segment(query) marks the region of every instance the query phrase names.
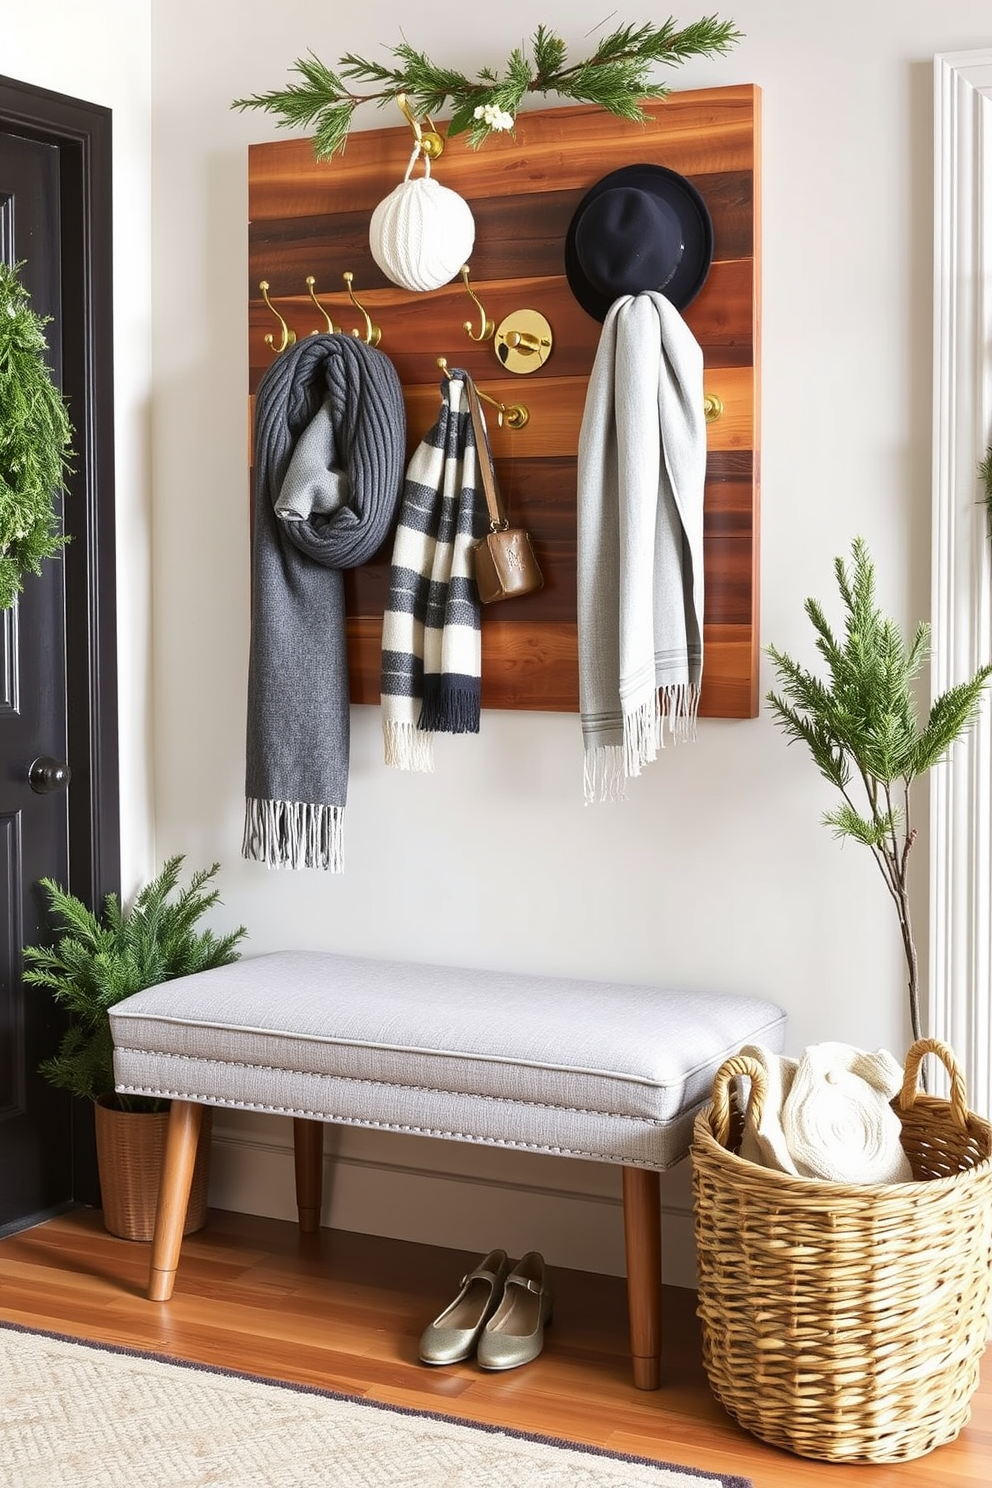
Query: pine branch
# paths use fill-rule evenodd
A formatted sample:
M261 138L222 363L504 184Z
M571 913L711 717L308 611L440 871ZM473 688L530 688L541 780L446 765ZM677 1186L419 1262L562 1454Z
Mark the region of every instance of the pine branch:
M302 83L291 83L285 88L234 100L231 107L241 111L258 108L277 115L279 127L305 127L317 121L324 110L345 100L356 103L364 100L349 93L338 75L331 71L312 52L294 62L294 69L304 79Z
M978 467L978 474L984 486L984 502L986 509L988 528L990 536L992 536L992 444L987 449L983 460Z
M867 818L859 814L849 803L845 802L843 806L827 812L823 816L824 824L833 827L836 835L840 837L848 836L869 847L876 848L885 853L890 831L895 830L895 818L891 813L881 818L874 816Z
M767 701L778 711L778 721L791 742L804 742L820 772L831 784L842 790L850 779L850 772L844 752L836 747L833 736L825 729L817 725L797 711L790 708L774 694L768 693Z
M512 51L502 73L485 66L473 77L438 65L405 41L388 50L396 65L390 66L349 52L339 60L337 72L325 66L312 52L293 64L302 81L232 102L238 110L260 109L275 115L280 127L315 127L314 152L322 160L344 149L355 109L363 102L386 103L400 93L407 94L419 115L434 114L450 105L449 137L468 132L470 146L479 147L493 131L509 129L526 93L551 93L595 104L620 117L644 121L643 101L666 97L669 88L651 79L655 66L679 66L693 56L725 55L742 37L733 24L709 15L677 31L673 18L660 25L624 25L600 40L592 57L568 66L566 42L542 23L530 39L530 55L521 47ZM345 80L372 84L373 92L350 92Z
M944 758L958 737L972 726L977 715L986 683L992 674L992 666L982 666L970 681L948 689L932 703L927 723L917 742L913 774L922 774Z
M559 75L564 71L567 55L567 47L565 42L551 31L543 24L539 24L532 41L535 70L539 77L547 77Z

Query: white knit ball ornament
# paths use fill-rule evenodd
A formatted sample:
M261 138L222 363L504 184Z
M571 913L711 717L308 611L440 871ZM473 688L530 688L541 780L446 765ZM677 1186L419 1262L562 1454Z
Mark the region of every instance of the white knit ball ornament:
M450 282L470 256L474 243L475 223L467 203L455 192L443 186L430 176L429 160L425 156L426 172L424 177L410 180L410 166L406 178L375 208L370 222L369 239L372 256L384 275L395 284L410 291L430 291Z

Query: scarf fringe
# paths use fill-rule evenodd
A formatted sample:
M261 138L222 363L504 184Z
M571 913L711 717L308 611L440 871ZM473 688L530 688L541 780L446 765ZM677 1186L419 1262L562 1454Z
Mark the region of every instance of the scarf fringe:
M247 798L242 854L247 859L263 862L268 868L314 868L339 873L344 871L343 850L344 806Z
M598 802L621 801L627 799L624 763L624 749L622 745L599 745L584 751L584 797L586 805Z
M443 675L439 676L427 675L424 679L423 699L418 726L421 731L432 733L480 733L480 684L474 680L466 684L453 683Z
M698 684L686 682L662 687L659 693L659 745L664 748L666 726L669 736L676 742L691 742L695 739L700 699L700 688Z
M643 766L656 758L657 749L665 747L666 732L675 743L690 742L695 739L701 688L692 682L665 686L623 716L623 744L600 745L584 750L584 804L627 800L626 781L640 775Z
M383 720L384 752L385 766L397 769L432 773L434 769L433 737L430 733L419 730L416 724L409 721Z
M643 766L656 760L659 745L660 725L660 709L658 693L653 690L650 697L631 709L623 711L623 771L626 778L633 778L640 775Z

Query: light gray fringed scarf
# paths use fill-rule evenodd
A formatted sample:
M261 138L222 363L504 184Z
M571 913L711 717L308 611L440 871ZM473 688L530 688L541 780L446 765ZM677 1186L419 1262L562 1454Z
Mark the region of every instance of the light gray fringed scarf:
M441 382L442 407L437 421L415 451L407 471L392 560L388 600L384 615L381 688L385 762L390 767L418 771L433 770L433 734L479 732L481 667L480 609L470 550L489 528L484 500L479 489L477 455L462 369L455 369Z
M693 735L702 675L703 603L703 498L706 458L702 351L679 313L661 293L649 291L618 299L606 315L588 387L578 447L578 632L581 718L585 758L584 785L586 802L623 798L627 781L655 757L666 727L675 739Z
M249 668L244 856L274 867L313 867L340 873L343 867L343 818L348 786L350 719L343 570L366 563L387 539L401 491L405 450L405 410L398 375L389 359L366 343L345 335L314 335L282 352L268 369L256 392L251 647Z

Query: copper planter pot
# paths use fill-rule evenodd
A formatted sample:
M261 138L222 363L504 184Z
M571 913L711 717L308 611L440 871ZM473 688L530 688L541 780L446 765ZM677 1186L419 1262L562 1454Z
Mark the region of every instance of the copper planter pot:
M150 1241L153 1236L168 1124L168 1112L128 1112L115 1108L112 1097L100 1097L95 1103L96 1145L105 1228L112 1234L128 1240ZM205 1108L184 1233L189 1234L203 1228L206 1222L212 1110Z

